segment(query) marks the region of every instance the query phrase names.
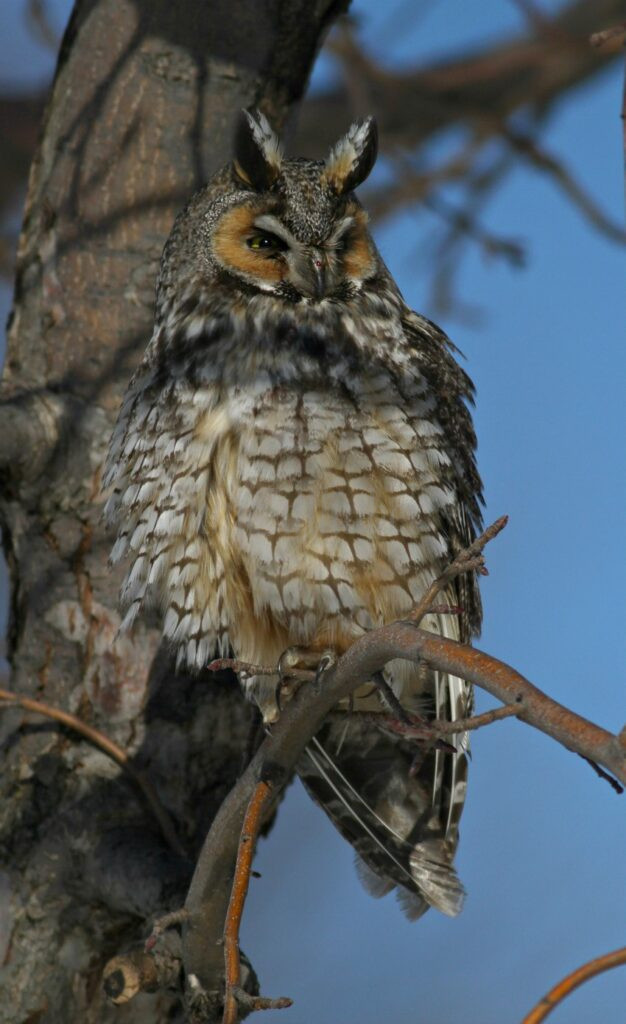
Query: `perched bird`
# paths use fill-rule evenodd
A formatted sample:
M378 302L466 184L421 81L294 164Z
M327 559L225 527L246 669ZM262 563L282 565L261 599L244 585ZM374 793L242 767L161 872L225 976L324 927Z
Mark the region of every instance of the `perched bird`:
M217 173L179 216L164 250L158 282L154 333L126 394L111 443L104 483L112 489L105 511L119 532L111 558L131 560L121 594L128 627L144 604L159 609L164 632L185 665L200 669L217 653L255 664L276 665L285 650L300 649L315 661L330 649L340 654L364 631L405 616L455 553L473 539L480 522L481 487L475 464L475 438L467 405L474 389L454 358L455 348L435 325L406 306L368 231L367 216L353 193L375 165L378 138L373 118L354 124L323 161L284 158L279 141L264 116L245 113L238 127L233 162ZM452 865L467 782L466 736L454 737L454 750L420 749L358 714L384 710L375 688L366 680L340 722L333 715L310 745L298 768L305 785L357 851L360 872L368 888L378 896L397 886L409 916L417 917L431 905L452 916L460 911L464 892ZM385 677L404 707L428 718L455 720L471 710L471 687L456 678L399 660L388 664ZM463 578L442 599L461 607L461 614L429 614L423 627L451 638L467 640L480 624L480 604L474 579ZM275 680L251 679L246 686L269 722L276 716Z

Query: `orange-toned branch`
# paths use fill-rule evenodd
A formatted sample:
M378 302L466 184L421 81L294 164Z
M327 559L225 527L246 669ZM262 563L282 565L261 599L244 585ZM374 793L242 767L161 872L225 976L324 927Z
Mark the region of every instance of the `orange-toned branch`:
M141 791L157 821L164 837L171 848L179 855L186 858L187 854L176 834L170 818L147 777L133 765L126 751L100 731L88 725L72 714L42 702L22 696L11 691L0 689L0 700L7 705L17 705L28 711L36 713L58 722L78 733L91 743L99 748L126 771Z
M621 743L618 736L594 724L550 698L510 666L483 652L416 628L411 632L409 623L400 622L376 631L378 640L388 641L395 657L404 657L412 661L422 660L440 670L445 671L471 682L490 693L504 704L517 704L519 719L548 735L568 749L594 761L626 784L626 749ZM356 645L352 646L343 658L349 658ZM375 634L371 633L364 640L368 640Z
M247 807L242 827L230 899L228 905L223 935L225 974L225 991L223 1024L237 1024L239 1017L239 1002L245 1002L248 1010L275 1008L284 1008L291 1005L291 1000L284 997L274 1000L247 995L240 987L241 976L239 942L239 930L249 883L255 847L272 792L270 781L261 780L257 785Z
M517 718L540 730L570 750L590 759L626 784L626 745L614 734L598 726L551 699L511 667L485 653L429 632L409 621L400 621L371 631L358 639L324 675L321 687L305 681L286 706L246 770L218 812L203 846L186 902L191 917L182 932L186 973L195 975L206 991L219 986L219 974L224 974L220 943L243 824L253 794L271 766L276 796L290 776L303 749L320 728L326 716L357 687L383 669L386 663L398 657L424 664L465 679L486 690L504 704L513 707Z
M254 842L269 793L264 780L270 779L273 799L290 778L300 754L328 716L366 680L375 679L389 661L400 658L460 677L488 691L505 706L472 718L449 723L449 733L477 727L513 715L547 735L626 784L626 730L618 736L598 726L551 699L511 667L485 653L424 630L414 621L431 609L438 592L462 572L485 570L481 550L506 524L505 517L495 523L455 560L433 585L407 621L398 621L363 634L324 674L321 685L305 676L238 782L221 807L205 840L185 903L188 918L183 926L183 957L186 977L192 978L201 995L224 1007L223 1023L234 1024L239 1013L269 1005L240 991L238 932L249 879ZM416 716L411 722L390 720L390 727L407 730L418 741L445 743L448 725L421 722ZM254 674L275 673L275 668L234 662L228 667Z
M622 947L588 962L568 975L550 990L523 1020L521 1024L539 1024L572 992L581 985L599 974L618 966L626 965L626 947Z

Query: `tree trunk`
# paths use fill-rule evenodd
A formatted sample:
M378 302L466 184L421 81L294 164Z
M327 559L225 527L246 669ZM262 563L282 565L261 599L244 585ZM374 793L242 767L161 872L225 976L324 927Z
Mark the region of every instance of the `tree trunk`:
M324 31L349 0L78 0L61 48L57 72L29 185L0 408L1 521L12 581L9 647L13 690L71 712L116 740L149 777L173 820L190 860L168 848L152 812L133 782L112 760L61 726L13 707L2 712L3 769L0 779L0 846L2 853L0 935L4 998L0 1003L0 1022L155 1022L174 1019L175 995L141 995L126 1010L107 1007L99 983L104 961L146 935L145 920L182 904L195 854L211 820L238 773L253 713L230 678L176 676L156 630L144 623L129 637L116 638L119 574L106 567L110 541L103 529L98 501L100 468L123 391L150 335L155 277L160 253L177 210L229 155L231 127L239 107L260 105L279 128L301 96Z

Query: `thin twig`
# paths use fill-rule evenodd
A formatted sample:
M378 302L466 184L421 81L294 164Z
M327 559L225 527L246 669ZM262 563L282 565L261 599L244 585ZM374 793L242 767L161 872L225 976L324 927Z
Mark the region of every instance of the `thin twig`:
M520 709L518 704L501 706L471 717L449 721L438 719L427 720L412 714L408 716L410 721L406 722L391 715L368 711L351 711L338 709L330 713L328 717L344 720L349 715L367 723L392 731L405 738L422 740L426 742L434 740L440 735L451 735L476 730L494 722L517 716Z
M270 1009L280 1009L287 1008L293 1005L293 1000L287 997L279 997L274 999L260 996L252 996L240 987L232 990L239 1006L249 1012Z
M225 994L223 1024L237 1024L238 1014L237 992L240 987L239 929L250 878L253 855L267 803L272 794L272 786L268 781L260 780L253 792L247 807L242 826L232 887L223 933L225 974Z
M587 762L599 777L608 782L612 789L619 795L623 794L624 790L623 786L611 775L602 768L592 759L583 755L579 755L583 760Z
M626 947L623 947L588 962L568 975L548 992L523 1020L521 1024L539 1024L572 992L578 987L590 979L603 972L618 966L626 964Z
M59 43L59 39L48 19L48 14L45 8L43 0L29 0L26 13L31 25L35 30L41 42L54 54L58 53Z
M507 704L470 717L453 721L447 721L440 719L435 719L431 724L434 731L446 735L473 731L493 723L518 715L520 709L518 704Z
M187 854L176 834L170 818L147 777L133 765L127 752L104 734L83 722L74 715L33 699L21 696L11 691L0 689L0 701L20 706L25 710L39 714L58 722L78 733L105 753L125 770L140 789L157 821L165 839L172 850L182 857L187 858Z
M502 129L503 136L512 148L535 167L551 176L590 223L611 239L622 243L626 242L626 230L602 211L592 196L588 194L564 164L555 156L544 149L531 137L513 129L506 123Z
M153 949L161 935L166 931L171 928L184 923L189 918L189 912L183 907L179 908L164 915L156 920L153 925L151 933L144 945L144 951L149 952Z
M448 567L434 580L413 610L406 616L406 620L418 624L429 611L439 593L447 587L451 581L463 573L475 571L483 575L487 574L482 552L487 543L500 533L508 523L508 515L499 518L493 523L471 544L457 555Z
M426 614L437 614L454 615L459 616L463 614L463 609L460 605L440 604L436 604L431 606L427 609Z
M452 232L450 238L455 239L462 235L468 237L479 244L485 255L501 257L511 266L519 269L525 265L526 253L523 245L519 240L495 235L482 226L469 208L456 208L439 195L433 193L426 196L424 200L425 205L447 221L452 226Z

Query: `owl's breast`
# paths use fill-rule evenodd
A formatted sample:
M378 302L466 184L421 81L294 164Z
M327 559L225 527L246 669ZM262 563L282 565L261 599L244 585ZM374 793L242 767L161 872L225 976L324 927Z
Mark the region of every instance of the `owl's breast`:
M282 625L290 642L306 643L325 623L350 624L361 630L390 621L409 610L440 568L448 550L439 525L441 512L456 499L446 480L447 459L439 430L428 418L428 400L420 393L404 400L387 376L380 374L347 387L300 391L271 388L256 399L250 421L241 425L235 452L222 459L222 472L228 473L228 483L215 477L216 493L208 499L207 532L220 537L219 548L233 555L232 578L239 580L236 601L241 607L243 589L249 587L253 616ZM233 629L238 630L233 607Z

